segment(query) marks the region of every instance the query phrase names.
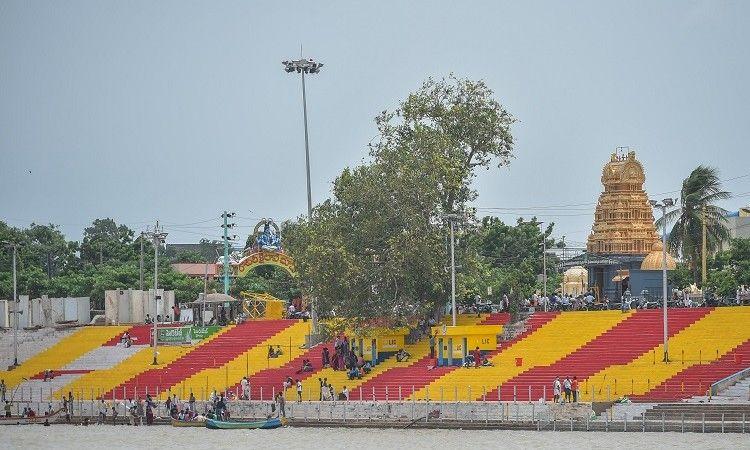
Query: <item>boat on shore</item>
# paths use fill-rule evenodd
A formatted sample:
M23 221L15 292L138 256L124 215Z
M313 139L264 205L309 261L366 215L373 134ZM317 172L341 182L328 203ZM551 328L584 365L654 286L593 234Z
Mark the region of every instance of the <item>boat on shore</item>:
M206 420L180 420L172 418L171 423L172 427L206 427Z
M47 415L42 415L30 417L15 416L7 417L0 417L0 425L17 425L40 424L47 422L50 424L54 423L64 417L66 411L62 408Z
M206 419L205 426L210 429L274 429L286 425L287 421L285 418L270 418L270 419L259 421L222 421L211 419Z

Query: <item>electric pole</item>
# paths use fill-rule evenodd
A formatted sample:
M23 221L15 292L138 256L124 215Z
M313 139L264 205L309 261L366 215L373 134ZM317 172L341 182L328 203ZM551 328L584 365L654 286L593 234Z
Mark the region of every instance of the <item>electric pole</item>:
M456 276L455 253L455 221L463 217L459 214L445 214L443 217L449 221L450 229L450 248L451 270L451 297L452 319L452 326L456 326L457 315L455 294L456 288L456 284L455 280Z
M19 301L17 291L17 251L19 244L17 243L5 241L6 247L12 249L12 272L13 294L13 312L12 312L14 319L13 335L14 351L14 362L12 367L14 368L18 366L18 341L17 339L19 316L22 312L19 309Z
M230 238L228 234L228 230L235 227L236 223L228 223L228 219L234 217L236 213L224 211L222 215L223 223L221 226L223 229L223 274L224 294L229 295L229 288L230 284L229 275L230 264L229 259L229 242L237 238L236 234Z
M704 289L707 282L707 233L706 216L705 205L702 209L702 248L701 255L702 253L702 269L701 288Z
M140 291L144 291L144 232L141 232L140 237L140 248L139 271L140 269L139 278L139 287Z
M157 221L153 232L147 234L151 237L154 247L154 303L155 313L153 319L153 365L158 365L157 352L158 330L158 324L159 308L158 301L162 298L157 294L158 284L158 257L160 245L165 242L167 234L159 225L158 221Z

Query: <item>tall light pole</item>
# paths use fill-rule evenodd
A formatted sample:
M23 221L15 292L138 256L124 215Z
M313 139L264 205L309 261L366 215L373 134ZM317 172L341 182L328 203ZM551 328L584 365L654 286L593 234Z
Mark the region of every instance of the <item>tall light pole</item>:
M18 367L18 344L17 337L19 317L18 317L21 312L19 309L19 305L17 291L17 249L19 244L11 242L5 241L3 242L7 247L12 249L12 271L13 293L13 303L14 327L13 332L14 354L14 362L12 367Z
M650 205L655 208L660 208L662 212L662 245L663 249L662 256L662 283L663 305L663 342L664 349L663 362L669 362L668 353L668 328L667 295L667 261L666 240L667 232L666 221L665 217L667 208L674 206L676 199L668 198L659 202L655 200L649 200Z
M312 206L311 191L310 164L308 128L306 101L305 74L318 74L324 63L317 62L312 59L303 59L302 56L299 60L285 61L282 62L287 73L296 73L301 74L303 107L304 128L305 142L306 170L308 210L308 220L311 219Z
M308 221L311 221L312 208L311 189L310 164L309 148L308 127L306 101L305 74L318 74L324 63L317 62L312 59L303 59L301 51L300 53L300 59L282 62L287 73L296 73L301 74L303 109L305 146L306 168L307 198ZM313 332L317 333L318 329L317 316L315 309L315 301L313 297L311 305L312 326Z
M455 227L455 221L461 219L463 216L459 214L445 214L443 218L449 220L450 230L450 248L451 270L451 297L452 319L452 326L456 326L457 315L455 294L456 290L456 284L455 277L456 273L455 268L455 245L454 241Z
M159 225L157 220L153 233L148 233L152 239L154 247L154 301L155 313L153 323L153 365L158 365L157 355L158 327L158 322L157 317L159 316L158 301L159 297L157 293L158 285L158 260L159 248L162 243L164 243L167 235Z

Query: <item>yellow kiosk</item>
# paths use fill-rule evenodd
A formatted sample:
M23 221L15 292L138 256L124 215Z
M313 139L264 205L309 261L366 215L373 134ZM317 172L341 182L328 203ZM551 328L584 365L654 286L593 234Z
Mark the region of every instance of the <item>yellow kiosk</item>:
M376 327L363 332L356 333L354 332L348 333L352 336L352 343L358 355L362 355L364 360L370 362L372 366L394 354L405 346L405 338L409 333L409 329L405 327L392 328Z
M503 333L503 329L502 325L468 325L466 326L440 326L432 327L431 331L437 343L437 366L444 366L463 365L469 353L477 347L483 352L494 351L497 347L497 336Z

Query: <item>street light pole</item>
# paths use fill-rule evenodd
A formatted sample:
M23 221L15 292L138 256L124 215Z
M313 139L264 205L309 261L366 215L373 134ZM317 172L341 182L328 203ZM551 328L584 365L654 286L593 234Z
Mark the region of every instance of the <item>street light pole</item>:
M652 207L661 209L662 213L662 275L663 313L663 348L664 346L663 362L669 362L668 351L668 323L667 280L667 263L666 238L667 234L666 221L665 217L667 208L673 206L676 200L677 199L667 198L660 202L653 200L648 201Z
M309 146L308 125L306 101L306 97L305 74L318 74L324 63L317 62L312 59L303 59L301 54L299 60L285 61L282 62L287 73L301 73L303 108L304 132L305 142L306 176L308 223L312 218L311 178L310 173L310 163ZM314 334L318 332L318 326L317 315L315 309L315 301L313 297L311 305L312 326Z
M157 220L154 230L150 235L152 237L154 246L154 300L155 314L153 318L153 360L152 365L158 365L157 351L158 333L158 322L157 318L159 315L158 301L159 297L157 292L158 286L158 257L160 244L164 242L167 235L159 226L158 221Z
M19 305L17 291L17 244L12 244L13 252L12 258L13 268L13 291L14 313L14 333L13 337L14 343L14 362L13 366L16 367L18 366L18 343L17 338L19 315Z
M451 298L452 320L452 326L456 326L457 317L456 300L455 291L456 293L456 286L455 243L455 221L463 217L459 214L446 214L442 216L449 221L450 227L450 248L451 270Z

